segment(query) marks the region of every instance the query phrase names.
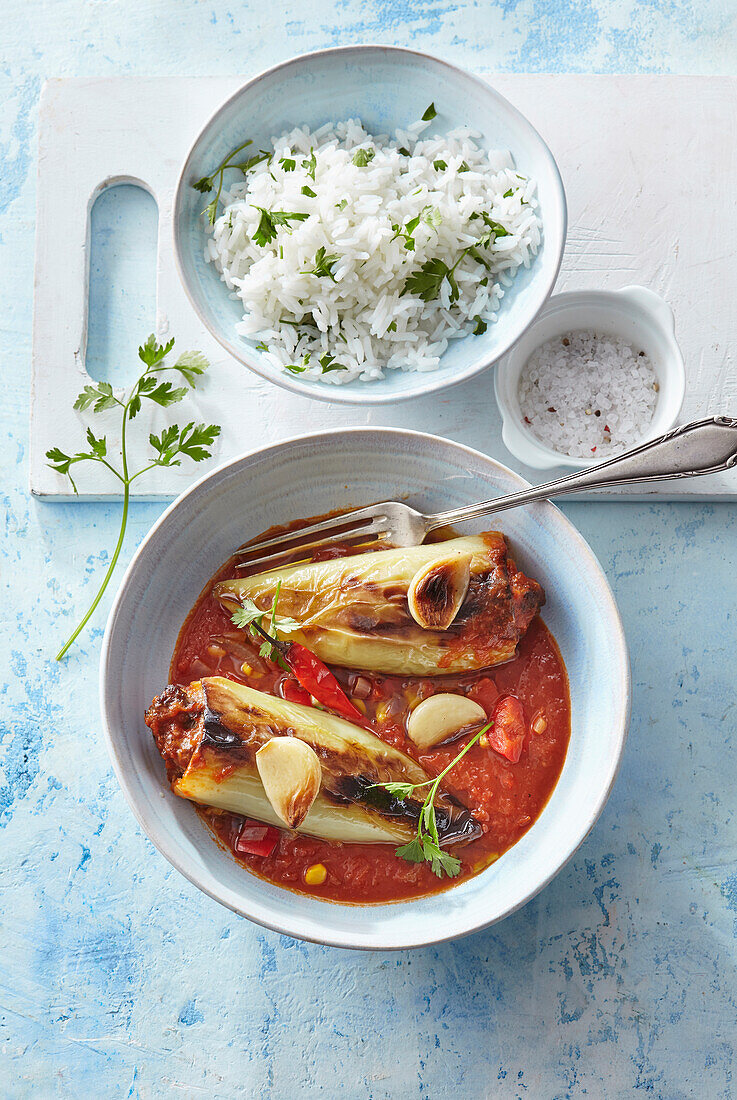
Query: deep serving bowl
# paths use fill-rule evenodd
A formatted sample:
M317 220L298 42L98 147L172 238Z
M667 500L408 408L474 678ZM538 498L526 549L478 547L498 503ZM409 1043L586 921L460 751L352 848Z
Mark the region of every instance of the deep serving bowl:
M505 514L500 527L509 535L515 560L547 589L544 619L557 638L569 675L572 709L571 742L561 777L540 817L516 845L477 877L428 898L375 906L342 905L292 893L253 876L217 845L191 805L170 793L162 763L143 718L145 708L166 683L170 659L180 626L205 583L236 547L274 524L397 496L400 483L410 503L424 511L440 511L524 487L522 479L493 460L456 443L425 434L402 430L358 428L303 436L236 458L204 477L169 507L139 548L122 581L107 624L100 669L102 718L114 769L137 820L162 854L196 886L234 911L283 934L336 946L383 949L412 947L452 939L494 923L524 904L556 874L584 839L603 808L617 770L626 737L630 694L628 658L620 618L605 576L584 539L552 504L540 503ZM481 530L479 523L464 525L464 530Z
M230 354L261 376L292 391L323 400L357 404L384 404L433 392L465 380L487 368L507 352L535 318L551 292L560 266L566 233L566 203L561 179L552 154L531 124L487 82L429 55L386 46L351 46L299 56L257 76L242 87L208 121L189 152L178 182L174 207L174 250L180 277L194 309L208 330ZM313 129L329 121L358 116L372 133L390 133L419 119L432 100L438 109L435 133L466 125L479 132L482 147L509 149L520 172L536 179L544 241L530 269L519 269L503 300L498 320L484 335L452 341L436 372L422 373L390 370L382 380L331 385L294 376L272 367L256 349L257 341L237 335L235 325L242 317L241 303L231 298L214 265L204 262L206 235L201 211L207 200L190 185L213 170L231 150L250 137L254 149L268 148L271 138L296 125L306 124Z

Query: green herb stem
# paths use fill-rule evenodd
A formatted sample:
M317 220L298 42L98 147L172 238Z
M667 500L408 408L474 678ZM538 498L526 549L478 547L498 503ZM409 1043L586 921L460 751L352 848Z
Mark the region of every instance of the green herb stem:
M123 507L120 530L115 548L107 570L97 593L83 618L63 646L56 655L55 660L61 661L93 615L105 592L117 564L121 551L127 526L130 490L130 481L124 481L124 488Z
M180 466L180 456L185 456L197 462L212 456L208 448L220 432L219 426L189 423L183 429L174 424L162 431L161 436L149 435L149 442L156 455L154 460L136 473L130 474L127 450L127 436L128 422L134 419L140 410L143 400L147 399L164 408L182 400L188 391L186 387L175 388L171 382L158 382L155 375L166 370L176 370L191 389L195 387L197 378L207 369L208 363L199 352L186 352L171 366L164 366L164 361L174 344L172 339L165 345L159 345L152 334L139 350L139 357L146 367L124 401L116 397L110 384L105 382L86 386L75 402L74 409L81 411L91 408L94 414L117 407L122 408L121 440L120 444L121 470L116 469L107 458L107 441L105 435L97 439L89 426L86 433L90 451L67 455L58 448L52 448L46 453L51 468L68 477L76 494L77 488L70 471L73 464L90 461L98 462L111 472L123 485L123 506L119 534L111 559L96 595L82 620L57 654L55 660L61 660L89 621L99 604L117 565L126 533L132 482L155 466Z

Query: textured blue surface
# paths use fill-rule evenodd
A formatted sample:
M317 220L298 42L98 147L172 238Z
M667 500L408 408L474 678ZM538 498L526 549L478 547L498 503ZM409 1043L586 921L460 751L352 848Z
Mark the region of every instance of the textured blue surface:
M0 991L0 1094L10 1097L373 1097L627 1097L637 1090L668 1098L733 1096L737 952L735 680L735 507L686 505L578 504L565 507L600 556L619 600L631 648L634 685L633 722L622 771L604 814L573 862L537 899L500 926L455 945L396 955L360 955L305 945L262 932L199 895L163 862L137 828L116 785L98 731L96 661L104 614L62 668L49 657L92 591L116 525L115 505L42 505L27 496L26 448L33 266L36 102L43 77L86 74L248 72L301 50L369 39L417 46L484 70L737 72L734 3L661 0L657 3L509 0L495 5L424 0L320 0L308 5L77 0L2 6L3 66L0 72L0 291L3 301L0 478L4 514L0 744L0 913L4 946ZM128 553L160 512L160 505L133 508Z

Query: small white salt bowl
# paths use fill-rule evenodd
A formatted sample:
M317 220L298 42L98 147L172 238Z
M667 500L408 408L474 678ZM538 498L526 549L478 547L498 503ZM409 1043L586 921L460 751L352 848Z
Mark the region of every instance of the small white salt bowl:
M652 420L642 438L633 441L633 446L662 435L674 426L680 412L685 392L685 370L682 354L676 339L674 316L670 306L656 293L646 287L631 286L615 291L578 291L562 293L551 298L539 317L497 367L495 375L495 393L503 420L502 439L509 451L529 467L542 469L565 466L578 468L596 464L601 459L594 456L590 460L561 453L542 442L525 423L518 396L520 373L535 350L548 341L574 331L589 330L603 336L617 337L644 351L653 365L659 388L657 401Z

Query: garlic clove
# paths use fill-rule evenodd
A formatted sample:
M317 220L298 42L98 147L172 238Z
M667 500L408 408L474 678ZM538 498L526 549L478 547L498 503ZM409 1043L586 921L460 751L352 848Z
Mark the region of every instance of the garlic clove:
M322 774L319 758L311 746L295 737L273 737L256 752L256 765L264 790L275 813L289 828L296 828L303 822L320 789Z
M413 577L408 589L408 606L413 619L424 629L445 630L451 625L459 611L467 593L470 581L470 566L472 554L453 554L444 559L436 560L421 568Z
M448 693L442 693L425 698L411 713L407 722L407 735L420 750L426 750L450 739L467 730L485 723L487 719L486 713L480 705L465 696Z

